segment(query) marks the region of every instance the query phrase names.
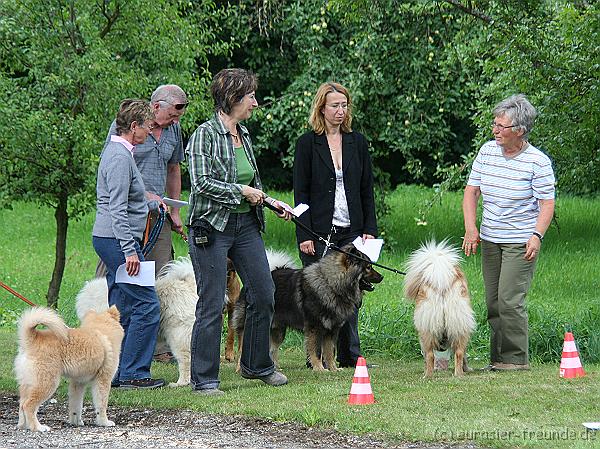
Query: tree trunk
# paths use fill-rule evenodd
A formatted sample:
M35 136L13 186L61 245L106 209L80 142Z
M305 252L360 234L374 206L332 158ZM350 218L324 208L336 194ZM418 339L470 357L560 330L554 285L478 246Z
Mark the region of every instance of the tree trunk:
M58 299L64 271L66 259L66 246L68 223L69 219L67 209L67 203L68 195L66 191L61 191L58 204L55 209L56 232L55 261L54 269L47 293L47 306L58 309Z

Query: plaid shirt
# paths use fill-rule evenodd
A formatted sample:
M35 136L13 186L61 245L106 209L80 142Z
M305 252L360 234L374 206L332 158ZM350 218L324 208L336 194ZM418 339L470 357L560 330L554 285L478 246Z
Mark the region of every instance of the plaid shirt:
M216 113L211 119L199 126L190 138L185 151L189 161L189 168L191 183L187 225L190 226L201 219L208 221L214 228L222 232L225 228L232 210L244 200L242 193L242 185L237 183L237 169L233 142L229 132ZM262 186L257 167L248 130L243 126L239 125L243 145L249 162L256 173L254 178L252 187L262 190ZM261 231L264 231L264 215L262 206L253 207L260 224Z

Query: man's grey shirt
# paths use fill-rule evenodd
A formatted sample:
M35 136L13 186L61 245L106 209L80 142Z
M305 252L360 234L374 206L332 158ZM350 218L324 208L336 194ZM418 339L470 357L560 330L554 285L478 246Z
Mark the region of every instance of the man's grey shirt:
M146 191L153 193L161 197L165 197L168 164L179 164L184 158L184 151L180 124L176 123L163 130L158 143L151 133L144 143L135 145L134 158L136 164L142 175ZM110 140L110 135L116 135L116 121L113 121L106 139L105 146Z

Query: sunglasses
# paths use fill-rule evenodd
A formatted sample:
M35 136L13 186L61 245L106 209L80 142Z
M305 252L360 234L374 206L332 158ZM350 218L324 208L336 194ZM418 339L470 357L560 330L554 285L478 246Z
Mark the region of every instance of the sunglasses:
M166 100L156 100L159 102L163 102L171 105L177 110L181 110L187 107L189 103L188 102L184 103L179 103L175 104Z

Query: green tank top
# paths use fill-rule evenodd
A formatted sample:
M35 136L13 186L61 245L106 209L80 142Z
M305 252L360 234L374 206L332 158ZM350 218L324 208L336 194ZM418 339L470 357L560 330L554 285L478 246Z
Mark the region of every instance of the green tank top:
M250 185L255 176L255 172L250 164L245 152L243 146L235 148L235 153L237 172L237 183L244 185ZM232 212L237 213L245 213L250 211L250 205L244 198L242 201Z

